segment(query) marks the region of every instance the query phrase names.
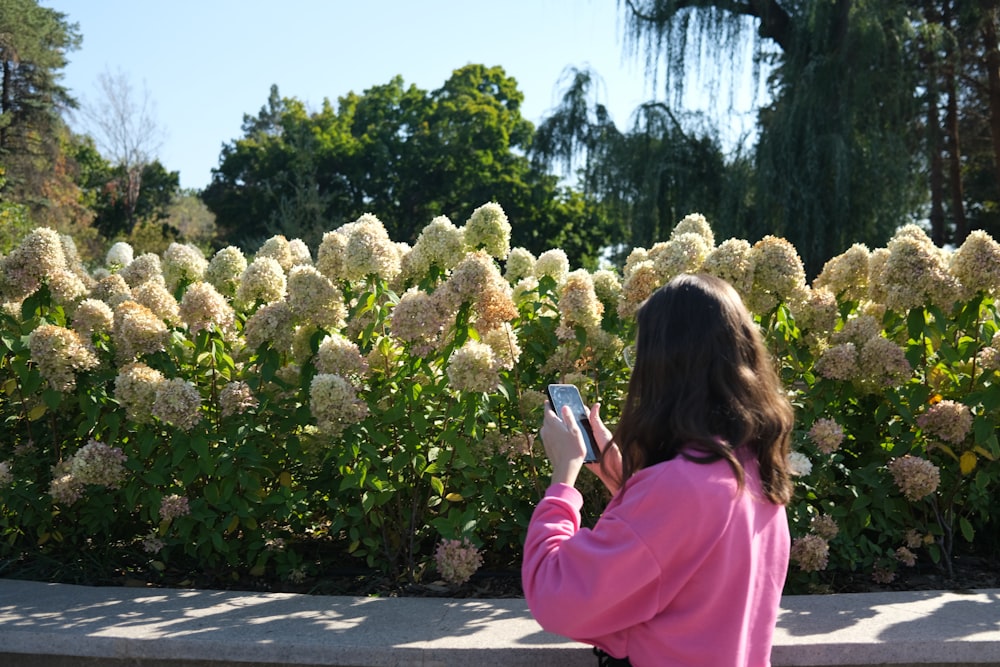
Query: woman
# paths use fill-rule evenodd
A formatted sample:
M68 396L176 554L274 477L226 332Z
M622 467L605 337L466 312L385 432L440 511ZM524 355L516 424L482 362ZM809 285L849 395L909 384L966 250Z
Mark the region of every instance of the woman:
M604 665L758 667L769 665L772 636L787 568L789 537L784 507L792 493L787 461L793 413L759 331L735 290L722 280L706 275L682 275L658 290L639 308L635 364L621 418L613 436L601 420L597 403L591 407L589 418L602 453L600 463L588 465L614 495L592 531L579 527L582 498L574 485L583 464L584 443L566 408L561 419L548 406L540 434L553 469L552 482L532 516L525 545L522 574L525 596L532 613L544 629L595 645Z

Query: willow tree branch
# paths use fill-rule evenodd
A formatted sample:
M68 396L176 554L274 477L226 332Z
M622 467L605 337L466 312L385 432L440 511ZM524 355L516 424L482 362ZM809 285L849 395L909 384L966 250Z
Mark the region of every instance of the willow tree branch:
M625 0L625 4L632 15L639 21L657 24L669 23L681 10L708 8L712 7L738 15L750 16L761 21L757 32L762 38L771 39L785 51L789 47L792 29L791 19L787 11L775 0L747 0L742 2L733 0L682 0L654 5L652 12L646 11L634 0Z

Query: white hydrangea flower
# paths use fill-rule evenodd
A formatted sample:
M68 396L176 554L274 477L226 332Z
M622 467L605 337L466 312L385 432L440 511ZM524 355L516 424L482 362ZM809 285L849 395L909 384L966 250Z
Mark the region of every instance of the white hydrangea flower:
M109 269L116 270L126 267L134 260L134 251L132 247L128 242L120 241L113 244L109 249L105 258L105 264Z

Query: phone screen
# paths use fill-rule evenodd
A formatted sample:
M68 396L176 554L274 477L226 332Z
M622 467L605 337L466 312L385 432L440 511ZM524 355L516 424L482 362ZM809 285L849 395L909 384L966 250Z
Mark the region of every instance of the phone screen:
M571 409L574 419L582 434L586 448L585 462L589 463L596 462L598 458L597 454L598 450L588 417L588 413L578 389L575 385L567 384L549 384L548 389L549 399L557 416L562 417L562 406L568 405Z

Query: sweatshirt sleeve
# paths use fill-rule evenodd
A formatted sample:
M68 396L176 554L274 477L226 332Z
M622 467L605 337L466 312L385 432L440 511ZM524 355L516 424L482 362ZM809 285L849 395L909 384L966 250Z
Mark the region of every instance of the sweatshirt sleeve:
M580 528L580 512L582 497L575 488L560 483L550 487L536 508L529 524L522 567L522 582L527 603L536 620L545 630L583 641L589 641L648 620L659 608L658 592L661 570L652 552L627 523L611 512L604 515L594 530Z

